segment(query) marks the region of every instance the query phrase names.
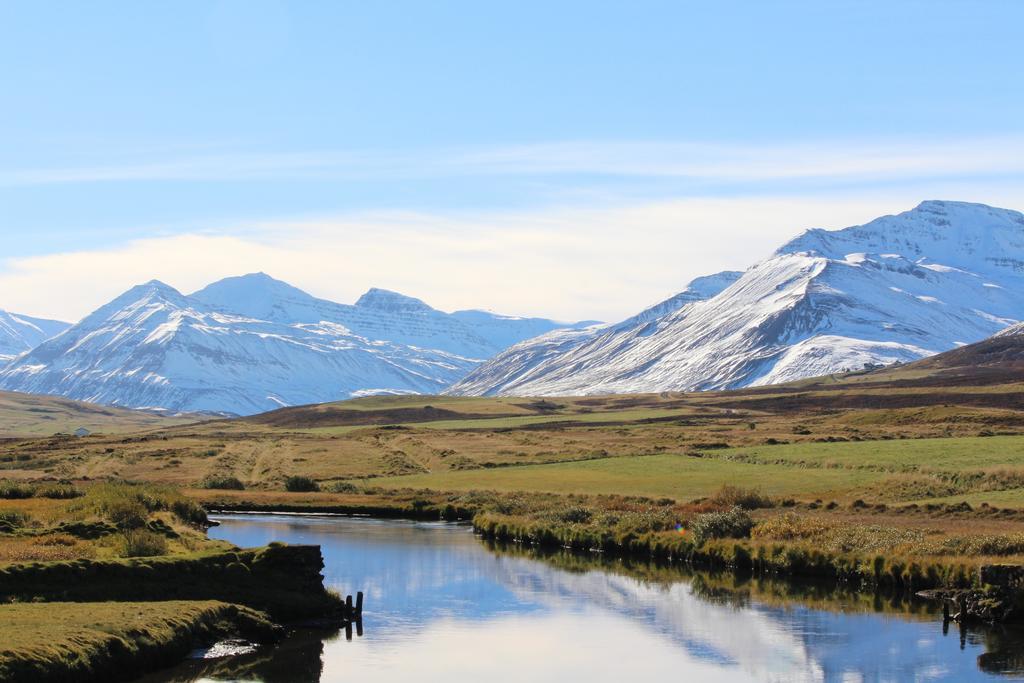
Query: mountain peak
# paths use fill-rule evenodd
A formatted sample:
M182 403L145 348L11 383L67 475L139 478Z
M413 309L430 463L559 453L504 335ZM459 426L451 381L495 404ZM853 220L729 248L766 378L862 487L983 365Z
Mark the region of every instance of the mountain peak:
M184 298L182 294L175 288L157 279L153 279L141 284L133 286L118 297L104 308L106 308L113 304L117 304L121 306L125 305L131 302L155 296L169 300L178 301Z
M286 293L287 295L309 297L305 292L283 281L274 278L263 272L256 272L243 275L224 278L208 285L191 296L205 302L211 299L226 296L236 297L253 296L265 296L269 294L279 294Z
M317 300L305 292L285 282L274 278L262 272L224 278L211 284L199 291L192 294L190 298L219 310L265 320L276 320L295 319L304 321L313 319L301 312L316 307Z
M852 253L889 254L898 253L915 262L922 258L959 268L987 270L993 267L1017 268L1024 241L1024 216L1019 212L976 203L942 200L927 200L910 210L894 215L883 216L865 224L837 230L815 228L806 231L777 250L776 255L803 253L826 258L842 260ZM977 261L978 254L985 253L991 256L1000 249L1009 253L1000 262L989 257L984 264Z
M983 339L1024 317L1024 301L1019 297L1024 269L1024 215L1015 211L964 202L929 200L910 210L840 230L810 229L746 271L732 286L724 287L734 275L728 273L703 281L694 281L683 293L622 323L586 333L546 337L520 344L494 357L448 391L457 395L566 395L588 393L683 391L758 386L902 361L906 362ZM690 297L713 294L702 303L687 305ZM1007 329L1003 335L1024 333L1023 325Z
M152 279L135 287L134 289L145 289L154 290L171 293L180 294L177 289L157 279Z
M355 306L362 308L396 311L430 311L435 310L421 300L389 290L378 288L371 288L357 300Z

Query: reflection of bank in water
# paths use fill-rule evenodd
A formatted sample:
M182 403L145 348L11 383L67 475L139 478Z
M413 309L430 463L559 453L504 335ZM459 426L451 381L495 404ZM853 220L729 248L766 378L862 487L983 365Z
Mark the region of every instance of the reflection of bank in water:
M265 683L320 683L323 672L324 645L341 638L341 629L299 628L292 631L275 646L262 647L251 653L219 659L191 659L177 666L140 679L137 683L184 683L209 679L226 681L247 680ZM357 627L358 635L362 635L361 620ZM351 622L345 631L352 628Z
M813 579L798 580L722 570L702 570L682 565L618 556L490 541L484 541L484 546L498 557L520 557L539 561L581 578L573 581L578 590L588 583L587 575L602 572L632 579L656 593L663 592L665 596L653 598L654 606L645 605L642 595L621 591L593 591L596 600L602 592L614 597L606 606L620 613L638 615L646 611L655 622L674 623L679 632L697 628L705 646L714 646L714 612L695 618L697 609L685 605L678 588L685 585L689 596L707 604L728 607L739 620L756 620L757 616L782 612L792 613L797 606L808 609L807 623L828 623L820 614L835 614L837 624L855 615L896 617L900 620L938 625L942 623L942 602L892 590L856 590L841 582ZM972 620L952 624L954 637L937 639L934 644L942 648L965 649L968 644L986 649L978 658L978 669L986 673L1013 676L1024 674L1024 629L1016 625L1002 626ZM812 651L822 644L814 641L812 628L802 633L812 661L819 659ZM861 644L855 651L871 656L871 646ZM948 636L950 621L946 621L941 635ZM745 641L744 647L755 647L755 641ZM743 630L743 624L734 624L731 629ZM688 616L680 621L679 616L684 610ZM882 639L873 644L889 646Z
M322 681L364 678L383 681L528 680L544 681L587 680L598 683L643 675L659 679L667 672L692 680L740 681L918 680L943 671L944 680L981 681L993 678L976 660L984 651L987 635L971 630L962 655L954 633L944 639L935 605L889 595L859 592L818 581L783 581L726 573L687 572L671 567L588 554L533 553L513 545L508 551L481 543L466 525L317 517L293 518L266 515L248 518L232 517L214 532L220 539L244 546L274 542L315 543L323 547L325 583L343 593L366 590L372 610L371 637L360 639L353 624L353 644L335 634L322 651Z

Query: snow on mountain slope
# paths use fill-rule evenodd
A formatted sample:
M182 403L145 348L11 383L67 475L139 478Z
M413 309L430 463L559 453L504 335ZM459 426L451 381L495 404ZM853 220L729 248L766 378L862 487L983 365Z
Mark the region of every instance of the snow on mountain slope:
M456 318L445 326L445 315L412 298L372 289L356 306L346 306L315 298L262 274L224 280L188 297L157 280L132 288L56 338L44 343L0 371L0 386L8 390L60 395L76 399L130 407L158 407L176 411L208 411L250 414L288 405L321 402L374 393L437 393L466 374L480 362L459 352L490 355L490 341ZM412 341L433 343L431 347L416 346ZM526 325L521 338L533 331Z
M510 347L451 388L450 393L540 395L721 389L783 382L881 363L913 360L983 339L1024 318L1024 217L1020 213L976 204L929 201L908 212L838 231L809 230L711 296L663 311L657 307L621 323L584 332L554 333Z
M475 359L488 358L514 343L560 327L559 323L550 320L514 318L476 311L447 314L432 308L418 299L382 289L371 288L353 305L340 304L313 297L298 289L264 274L260 273L220 280L191 296L216 309L238 313L257 319L279 322L315 323L329 321L345 327L354 334L370 339L384 340L400 344L443 351Z
M532 382L536 378L547 374L550 368L559 367L559 373L569 378L573 373L585 371L594 349L602 348L609 351L621 334L631 330L638 336L644 336L654 330L654 321L687 305L714 296L738 279L742 274L733 270L695 279L681 292L616 325L596 324L586 328L557 330L512 346L449 389L448 393L460 395L490 395L499 393L492 388L512 377L509 388L510 393L517 393L513 387Z
M1024 335L1024 322L1020 323L1016 323L1006 328L995 335L997 337L1007 337Z
M12 360L17 356L33 348L44 341L63 332L71 324L58 321L42 319L0 311L0 366Z

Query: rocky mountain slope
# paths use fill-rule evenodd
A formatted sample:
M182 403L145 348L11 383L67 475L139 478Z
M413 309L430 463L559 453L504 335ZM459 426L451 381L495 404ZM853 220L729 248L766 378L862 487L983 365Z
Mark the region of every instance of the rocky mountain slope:
M318 299L261 273L217 282L189 297L156 280L133 288L65 331L0 370L0 388L129 407L250 414L284 406L328 401L375 393L438 393L505 345L557 327L553 321L504 317L482 312L442 313L415 299L383 290L371 290L352 306Z
M771 384L881 364L912 361L986 338L1024 318L1024 216L1019 212L960 202L928 201L910 211L839 231L809 230L736 278L715 276L718 284L692 298L679 296L619 324L578 331L558 331L512 346L449 389L456 395L544 395L722 389Z

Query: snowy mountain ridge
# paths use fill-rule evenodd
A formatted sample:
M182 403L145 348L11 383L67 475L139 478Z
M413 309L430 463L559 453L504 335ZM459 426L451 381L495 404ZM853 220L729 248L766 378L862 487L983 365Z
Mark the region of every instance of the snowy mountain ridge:
M986 338L1024 318L1024 216L1019 212L960 202L928 201L907 212L837 231L810 229L737 277L717 277L723 286L691 299L679 295L621 323L582 331L556 332L515 345L479 367L448 391L457 395L551 395L727 389L776 383L898 361L910 361Z
M382 290L371 290L352 306L319 299L262 273L219 281L190 296L156 280L132 288L79 322L0 369L0 387L8 390L47 394L128 407L249 414L289 405L323 402L376 393L438 393L500 349L505 339L519 340L558 327L558 323L541 319L521 319L481 313L469 316L442 313L413 298Z
M69 327L69 323L32 317L8 312L0 310L0 367L11 361L19 355L28 351L44 341L62 332Z

